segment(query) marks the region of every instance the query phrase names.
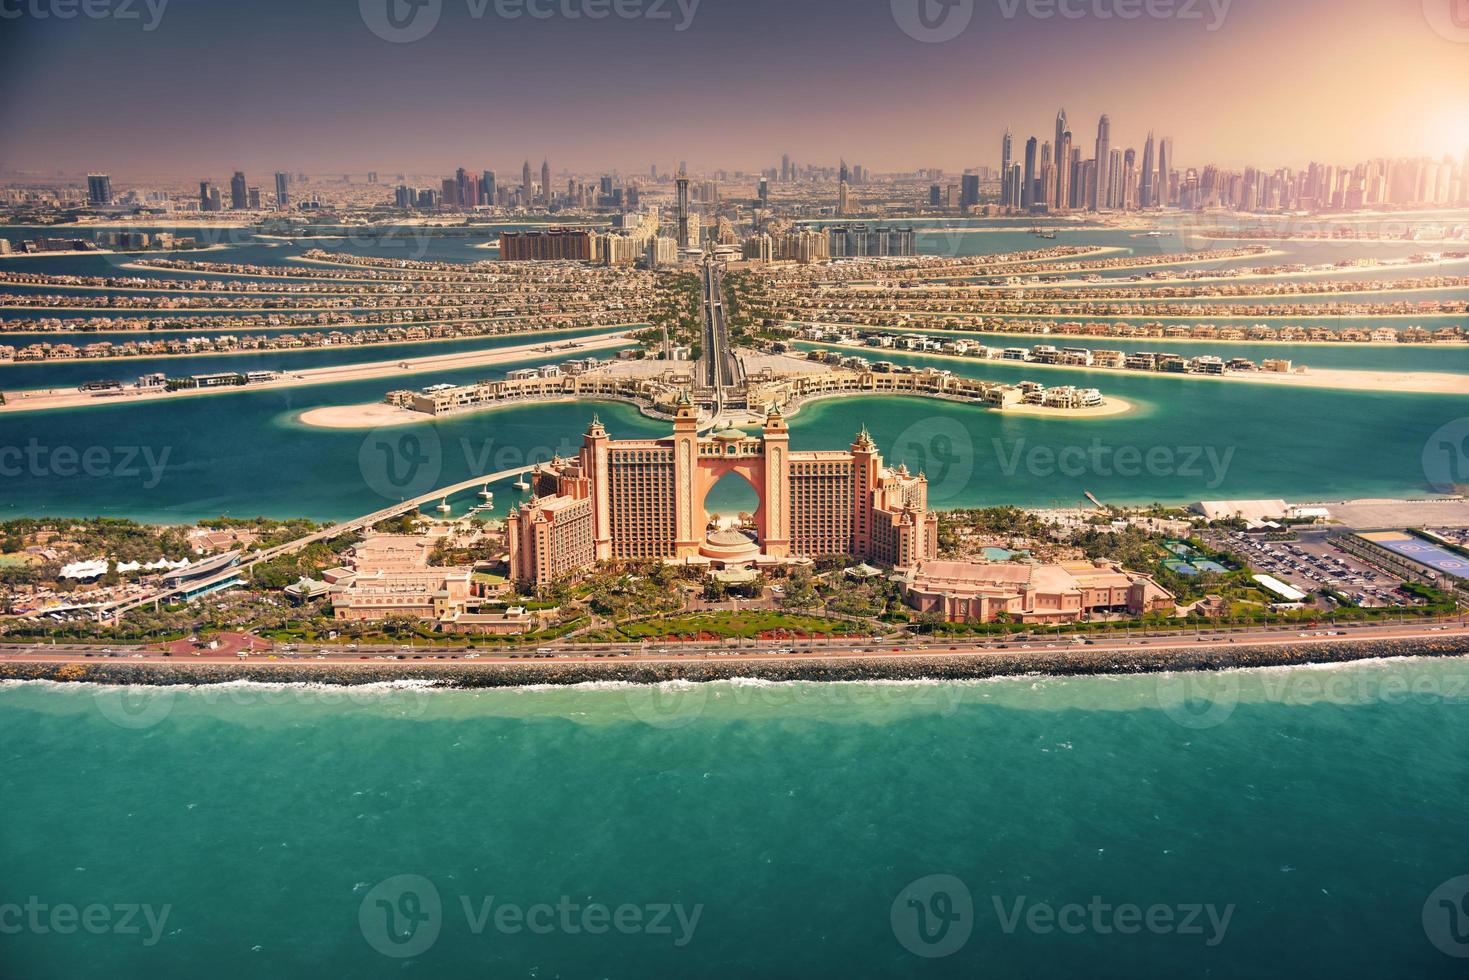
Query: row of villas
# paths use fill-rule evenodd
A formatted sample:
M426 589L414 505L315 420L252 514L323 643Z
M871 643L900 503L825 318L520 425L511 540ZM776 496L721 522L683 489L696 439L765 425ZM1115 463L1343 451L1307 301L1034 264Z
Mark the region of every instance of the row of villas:
M845 395L916 395L977 404L999 409L1028 404L1061 409L1080 409L1102 405L1105 399L1098 389L1069 386L1047 387L1031 380L1014 385L963 377L940 369L905 370L886 365L871 365L859 358L832 363L834 370L798 375L783 375L764 370L744 378L746 405L776 405L791 409L811 399ZM691 380L673 369L657 378L616 375L589 358L585 362L516 370L503 379L466 385L435 385L420 391L394 390L384 396L388 404L433 416L452 414L506 402L593 399L631 401L658 415L671 415Z
M884 334L851 336L812 326L801 333L806 339L821 342L844 344L862 343L868 347L971 357L981 359L1052 365L1198 374L1221 375L1229 371L1250 372L1290 373L1296 368L1289 359L1266 359L1258 363L1246 358L1224 359L1214 355L1189 356L1166 352L1136 352L1042 345L1019 347L996 348L961 339L936 339L920 334Z
M947 316L831 308L807 303L794 303L767 314L793 328L806 324L853 327L903 327L921 330L961 330L1001 333L1089 336L1148 339L1209 339L1266 342L1377 343L1464 343L1469 337L1463 326L1453 325L1430 329L1419 326L1361 328L1357 327L1295 326L1271 327L1267 325L1164 324L1156 321L1137 323L1015 318L980 314ZM1198 315L1207 310L1186 310L1179 315ZM1334 315L1351 316L1352 311L1341 310ZM1410 315L1418 311L1406 309L1395 312ZM1286 310L1287 315L1310 315ZM1102 316L1123 315L1116 313L1098 313Z

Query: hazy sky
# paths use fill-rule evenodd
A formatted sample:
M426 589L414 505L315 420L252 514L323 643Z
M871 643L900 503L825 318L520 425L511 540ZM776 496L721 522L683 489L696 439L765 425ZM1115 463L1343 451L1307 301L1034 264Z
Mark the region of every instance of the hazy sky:
M1464 154L1469 140L1469 19L1453 20L1449 0L941 0L819 0L701 0L643 0L410 0L291 0L168 0L158 18L158 0L0 0L0 168L221 176L234 169L443 173L458 165L516 171L523 157L577 170L668 168L681 156L695 169L769 167L786 151L800 162L834 163L840 155L879 171L998 164L1000 133L1011 124L1018 154L1031 133L1047 139L1057 107L1066 106L1077 139L1089 154L1099 113L1111 114L1114 147L1140 146L1148 128L1174 137L1178 165L1345 163L1375 155ZM912 5L925 2L933 33L958 35L939 42L916 41L899 23L925 33ZM133 16L59 19L54 14L82 2ZM420 40L391 44L370 28L392 35L387 3L408 35L437 24ZM588 18L598 5L659 16Z

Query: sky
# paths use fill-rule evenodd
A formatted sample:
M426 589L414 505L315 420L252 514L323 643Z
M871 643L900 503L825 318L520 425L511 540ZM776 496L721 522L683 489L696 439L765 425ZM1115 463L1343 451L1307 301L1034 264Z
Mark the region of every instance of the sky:
M1113 147L1141 147L1148 130L1173 137L1179 166L1301 166L1313 160L1344 165L1375 156L1464 155L1469 140L1469 0L249 0L0 0L0 171L218 177L234 170L438 174L460 166L518 171L521 160L549 157L556 172L666 171L683 158L694 172L768 168L787 152L799 163L859 162L875 172L998 165L1001 134L1009 124L1019 153L1028 135L1049 138L1058 107L1066 107L1077 142L1090 151L1099 114L1110 114Z

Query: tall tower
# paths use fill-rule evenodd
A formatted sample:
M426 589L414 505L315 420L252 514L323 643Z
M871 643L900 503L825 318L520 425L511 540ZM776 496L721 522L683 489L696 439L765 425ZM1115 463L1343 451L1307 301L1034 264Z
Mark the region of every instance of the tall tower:
M1067 130L1060 134L1055 156L1057 171L1055 207L1059 210L1066 210L1071 206L1072 188L1072 133Z
M1008 125L1002 139L1001 178L1001 194L1002 202L1008 206L1011 200L1010 175L1013 153L1013 135Z
M597 560L609 560L612 556L610 521L609 435L598 416L594 415L583 440L583 462L594 497L592 501L594 550Z
M704 529L696 515L695 480L698 457L697 411L685 390L681 395L676 410L673 429L674 465L675 556L681 558L696 556L703 539Z
M1155 183L1156 177L1155 154L1155 140L1151 130L1146 137L1141 166L1139 200L1140 207L1145 209L1155 206Z
M678 244L680 248L690 248L693 244L689 239L690 235L689 222L689 178L681 172L676 179L676 200L678 231Z
M1098 211L1111 206L1111 165L1110 120L1108 115L1103 114L1099 121L1095 149L1096 171L1095 189L1090 204L1092 211Z
M772 404L768 410L763 430L764 454L764 470L763 507L764 521L762 551L773 557L787 557L790 553L791 533L789 455L789 430L786 422L778 407Z
M1035 202L1035 197L1037 173L1037 160L1038 142L1036 137L1032 136L1028 140L1025 147L1020 203L1022 208L1030 208Z
M1172 139L1166 136L1160 142L1158 148L1158 172L1155 187L1155 203L1160 206L1167 206L1171 204L1171 168L1173 164Z
M552 202L552 192L550 178L550 168L547 160L544 158L541 167L541 192L544 203L549 206Z
M274 176L277 210L287 210L290 204L289 185L289 174L285 172L276 172Z
M235 171L231 180L231 206L233 210L248 210L248 187L245 175L242 171Z
M1067 180L1065 163L1069 158L1069 123L1063 107L1057 114L1055 125L1055 138L1053 144L1057 166L1057 176L1052 201L1057 207L1066 208L1067 197L1066 188L1062 186ZM1062 152L1063 138L1067 145L1067 152Z
M534 200L533 184L531 170L528 160L524 160L522 171L522 206L530 206Z

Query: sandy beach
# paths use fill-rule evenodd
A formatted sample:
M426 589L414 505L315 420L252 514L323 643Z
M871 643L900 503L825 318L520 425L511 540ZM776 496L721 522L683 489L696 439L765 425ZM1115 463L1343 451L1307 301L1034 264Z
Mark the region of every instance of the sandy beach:
M954 354L922 353L913 356L981 364L1004 363L1023 366L1027 369L1082 371L1111 375L1123 375L1232 383L1232 382L1313 388L1333 388L1394 393L1412 393L1469 395L1469 375L1432 372L1400 372L1347 369L1308 369L1303 373L1232 372L1222 375L1187 374L1103 367L986 360ZM908 353L868 347L864 345L811 342L820 346L864 351L869 354Z
M325 406L305 411L296 417L296 421L312 427L334 429L374 428L425 423L435 420L433 416L380 402L372 403L335 406Z
M590 336L567 342L542 343L399 360L330 366L288 373L275 380L251 385L181 390L173 392L157 390L126 390L120 394L100 395L80 392L75 388L4 392L6 404L0 407L0 413L7 413L139 403L365 380L496 365L531 359L538 354L554 357L624 346L629 342L621 331Z

